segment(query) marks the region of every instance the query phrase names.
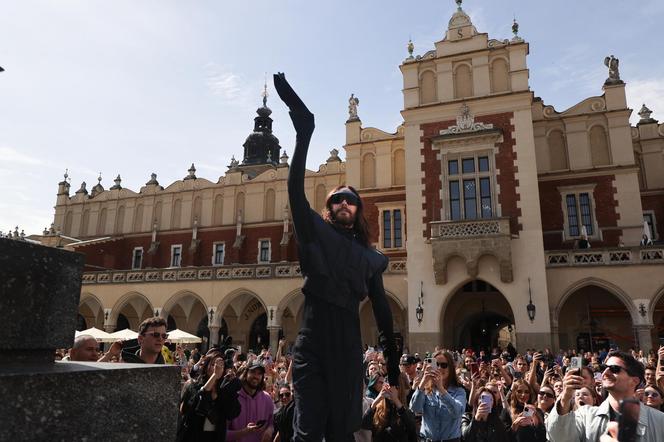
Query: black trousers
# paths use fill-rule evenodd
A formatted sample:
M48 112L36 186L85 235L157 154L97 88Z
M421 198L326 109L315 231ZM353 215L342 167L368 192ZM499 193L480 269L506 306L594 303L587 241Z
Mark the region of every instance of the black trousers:
M299 333L293 349L293 377L295 408L293 427L294 431L293 440L299 442L318 442L325 438L325 442L354 442L353 433L360 428L362 413L363 380L362 365L362 351L360 337L359 318L357 314L318 299L308 297L305 301L303 316L303 327Z

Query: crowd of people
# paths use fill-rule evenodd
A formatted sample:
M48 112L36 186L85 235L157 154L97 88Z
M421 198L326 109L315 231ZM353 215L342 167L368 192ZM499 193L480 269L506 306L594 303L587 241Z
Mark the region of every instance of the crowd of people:
M385 359L380 348L367 348L363 359L365 388L361 428L354 435L355 441L489 441L494 442L618 440L614 425L620 420L622 400L638 400L638 423L634 429L643 441L657 441L664 430L664 347L645 355L641 352L612 349L590 352L571 350L558 352L528 350L520 354L511 346L502 351L496 347L489 352L464 349L457 351L436 348L432 353L401 355L398 385L389 385ZM130 348L118 341L101 354L96 339L80 335L63 359L73 361L87 361L173 364L180 365L183 385L179 409L178 441L289 441L293 432L294 404L291 358L282 339L274 355L270 349L243 353L232 347L214 347L205 353L177 346L173 352L164 350L168 336L163 318L151 318L140 324L137 348Z

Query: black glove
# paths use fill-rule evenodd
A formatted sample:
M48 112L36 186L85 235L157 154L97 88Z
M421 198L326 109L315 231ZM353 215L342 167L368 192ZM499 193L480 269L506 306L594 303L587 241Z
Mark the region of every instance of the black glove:
M311 137L315 126L314 120L314 116L309 110L292 88L285 78L284 73L278 73L273 75L275 89L282 100L288 107L290 111L290 115L296 131L299 136Z

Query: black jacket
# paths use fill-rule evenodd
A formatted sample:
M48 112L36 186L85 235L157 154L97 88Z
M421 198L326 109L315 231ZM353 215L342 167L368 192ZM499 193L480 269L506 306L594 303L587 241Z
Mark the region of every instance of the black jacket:
M498 412L493 412L489 414L486 421L479 421L475 420L472 412L466 412L462 417L462 437L465 442L510 442L510 436L499 416Z
M226 438L227 421L233 419L239 415L241 410L238 398L238 392L241 387L240 381L236 378L231 380L223 379L218 387L216 400L212 399L211 393L203 390L204 381L188 381L183 389L181 397L181 419L176 440L180 442L189 441L193 442L201 440L204 424L206 418L215 425L215 442L224 442Z
M394 405L388 403L387 425L383 428L379 430L374 427L373 421L375 409L371 407L368 408L363 417L362 424L362 429L367 429L372 431L372 442L417 442L418 438L417 433L414 413L404 406L397 411Z

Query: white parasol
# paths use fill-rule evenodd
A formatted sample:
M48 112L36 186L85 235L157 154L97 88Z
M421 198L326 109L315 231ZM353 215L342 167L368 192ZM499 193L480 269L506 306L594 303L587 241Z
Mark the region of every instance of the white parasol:
M175 343L198 343L203 342L201 338L192 334L188 333L178 329L168 332L168 340Z
M100 341L104 341L110 337L110 334L102 330L101 330L94 327L81 331L76 331L75 333L75 337L77 337L81 335L89 335L93 337L97 340Z

